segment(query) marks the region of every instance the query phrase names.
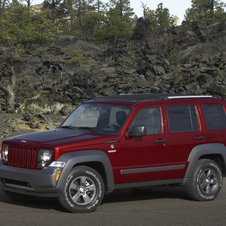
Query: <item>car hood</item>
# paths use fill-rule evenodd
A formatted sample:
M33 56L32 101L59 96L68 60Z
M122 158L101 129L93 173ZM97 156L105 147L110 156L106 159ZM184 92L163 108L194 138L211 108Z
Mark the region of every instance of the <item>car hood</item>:
M95 144L102 143L110 139L111 140L116 138L116 135L105 134L101 133L93 132L88 130L82 129L59 128L59 129L37 132L21 135L4 140L3 143L10 143L16 145L25 146L46 147L50 146L51 147L61 147L66 145L69 146L82 146L87 145L87 143L91 144Z

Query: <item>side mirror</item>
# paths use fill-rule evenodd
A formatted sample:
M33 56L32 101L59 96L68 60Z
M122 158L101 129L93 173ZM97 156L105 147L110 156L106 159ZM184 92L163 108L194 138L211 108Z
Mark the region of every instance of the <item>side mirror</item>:
M141 126L137 125L139 126L134 126L133 128L128 131L128 137L139 137L146 136L147 134L147 130L146 126Z

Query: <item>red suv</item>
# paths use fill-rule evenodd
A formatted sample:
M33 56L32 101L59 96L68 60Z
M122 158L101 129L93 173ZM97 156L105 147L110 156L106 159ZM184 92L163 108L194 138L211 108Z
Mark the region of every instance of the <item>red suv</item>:
M0 186L8 197L18 200L32 199L39 196L52 197L58 197L59 202L68 210L72 212L90 212L96 209L105 195L116 189L131 188L136 189L167 185L174 186L185 186L191 198L195 200L212 200L219 194L222 184L222 178L226 172L226 101L217 96L184 96L172 94L129 94L127 95L114 95L90 100L83 103L69 115L59 128L52 130L33 133L10 138L3 141L0 165Z

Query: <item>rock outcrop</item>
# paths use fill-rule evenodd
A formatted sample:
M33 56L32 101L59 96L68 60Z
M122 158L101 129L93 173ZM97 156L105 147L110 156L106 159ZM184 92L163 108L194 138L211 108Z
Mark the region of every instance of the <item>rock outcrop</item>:
M47 48L47 52L38 56L34 56L28 52L24 55L21 71L18 71L17 83L17 87L15 91L18 103L22 101L28 93L32 93L44 84L42 91L51 106L54 102L68 103L76 105L87 99L93 98L99 96L124 93L137 93L166 92L196 95L205 94L216 94L226 98L226 22L220 22L216 24L198 23L184 23L180 26L154 34L147 31L148 23L139 18L140 29L135 30L133 37L129 40L125 39L117 40L117 44L114 48L112 47L85 42L80 40L76 40L72 37L62 37L55 43L50 44ZM144 36L142 32L146 32Z

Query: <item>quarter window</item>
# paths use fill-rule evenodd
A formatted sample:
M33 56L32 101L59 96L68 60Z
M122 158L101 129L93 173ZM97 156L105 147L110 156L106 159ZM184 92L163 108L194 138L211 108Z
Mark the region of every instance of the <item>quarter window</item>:
M178 105L176 106L167 106L167 110L169 125L169 129L170 133L186 132L197 131L199 130L198 118L197 117L196 109L194 105Z
M204 104L202 106L204 113L208 130L226 129L226 119L225 112L222 105L218 104Z

